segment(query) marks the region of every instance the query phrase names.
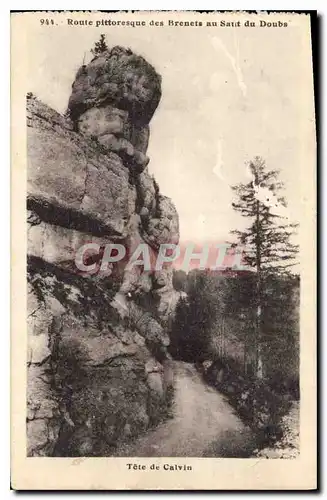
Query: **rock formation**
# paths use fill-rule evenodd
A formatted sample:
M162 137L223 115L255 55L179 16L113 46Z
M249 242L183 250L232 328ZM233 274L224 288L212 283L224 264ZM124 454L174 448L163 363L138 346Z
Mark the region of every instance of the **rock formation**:
M83 274L75 266L76 251L85 243L94 242L102 246L108 243L121 243L131 252L137 243L148 243L155 255L161 243L178 243L178 216L172 202L161 194L155 181L149 174L147 167L149 159L146 155L149 137L149 123L161 97L161 79L153 67L141 57L121 47L115 47L96 57L78 70L65 117L59 114L29 94L27 101L28 163L27 209L28 213L28 338L27 451L29 456L103 456L114 454L117 445L131 439L160 421L167 411L171 381L167 327L178 297L172 286L172 274L170 269L142 272L139 265L127 270L125 261L105 273Z

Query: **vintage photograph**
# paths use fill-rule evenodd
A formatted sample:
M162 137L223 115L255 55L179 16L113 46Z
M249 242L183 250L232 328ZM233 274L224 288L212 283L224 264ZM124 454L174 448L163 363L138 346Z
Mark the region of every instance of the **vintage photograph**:
M34 36L28 42L25 134L26 138L26 277L27 297L26 396L26 458L130 457L126 470L141 467L138 458L165 457L159 466L165 471L195 471L188 458L249 459L287 462L300 460L303 374L300 370L302 335L316 336L314 329L302 332L303 241L315 240L315 234L301 234L306 202L306 174L313 183L315 166L309 153L315 149L312 73L310 69L310 46L302 50L304 25L292 14L260 19L255 15L230 16L171 13L123 14L104 13L90 14L38 12L33 21ZM309 157L307 173L302 160L306 153Z

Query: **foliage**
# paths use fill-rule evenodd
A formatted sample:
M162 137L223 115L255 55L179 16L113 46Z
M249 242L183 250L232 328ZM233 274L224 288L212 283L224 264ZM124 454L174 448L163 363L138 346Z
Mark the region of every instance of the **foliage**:
M265 281L262 292L261 342L264 371L265 378L271 387L280 393L291 392L296 400L299 396L298 381L299 365L299 296L300 284L298 276L276 274L268 276ZM228 320L230 334L235 334L239 342L244 343L248 356L253 348L253 336L255 320L256 290L256 274L252 273L240 273L236 276L228 276L222 281L223 291L223 314Z
M257 436L257 441L259 448L270 446L277 440L282 438L283 430L281 425L283 417L287 414L291 405L289 398L272 390L267 383L260 381L260 383L254 384L253 378L244 374L241 367L232 359L225 359L214 362L204 374L204 379L222 393L227 396L229 401L246 423L253 428Z
M96 56L108 50L108 47L105 40L105 35L101 33L99 41L95 43L94 48L90 50L94 56Z
M171 352L178 358L187 361L199 361L207 359L210 354L210 331L221 307L219 296L218 284L210 272L195 270L188 274L187 291L188 293L187 298L182 298L179 302L176 310L176 314L171 333Z
M248 357L247 370L251 371L250 363L253 350L253 334L255 318L256 290L256 275L252 272L224 275L215 274L205 271L194 270L187 275L174 271L174 282L178 284L180 279L187 296L181 299L177 305L176 314L171 333L171 353L180 359L193 362L205 359L217 360L221 357L214 348L223 322L227 325L223 332L224 337L223 342L225 346L233 348L232 341L244 348L244 355ZM296 400L299 396L299 277L289 275L271 275L266 279L262 302L262 357L266 382L279 393L291 392ZM225 355L233 356L233 352L225 348ZM245 369L246 359L242 368Z
M271 276L266 281L263 293L263 306L261 339L266 378L271 386L280 393L290 392L296 400L299 398L299 300L300 282L297 276Z
M148 428L152 428L157 426L168 418L173 418L173 412L172 410L174 402L174 391L173 387L168 387L165 392L164 396L156 395L153 391L149 393L148 400L147 408L147 412L149 419Z
M173 286L175 290L180 291L186 292L187 282L187 275L185 271L181 270L174 270L173 277Z
M245 248L243 259L250 269L255 270L255 280L254 307L250 309L253 316L253 351L251 363L258 379L263 379L263 366L264 348L270 355L272 344L268 340L270 325L264 318L270 307L267 290L272 277L290 275L289 269L294 265L298 250L298 245L294 245L291 240L297 225L279 220L284 218L278 212L279 207L286 207L286 199L279 194L284 185L278 181L278 170L268 170L263 159L257 157L248 165L252 178L251 182L238 184L232 188L237 196L237 201L232 204L233 208L244 217L250 220L250 224L243 231L235 230L231 233L236 235L239 243ZM281 331L277 332L281 337Z
M295 263L298 247L291 242L297 225L284 220L274 209L274 202L286 207L286 199L280 195L283 185L278 179L278 170L267 170L263 159L256 157L250 165L252 181L232 187L238 198L232 207L250 222L243 231L232 231L245 250L244 258L249 270L222 275L215 274L208 270L202 271L196 270L184 275L179 272L174 274L174 286L188 294L178 304L171 334L171 352L177 358L200 364L204 361L213 362L209 370L205 370L205 379L226 395L242 417L256 430L262 447L267 446L282 438L283 431L281 423L290 408L290 401L299 399L299 277L289 271ZM226 346L234 348L235 343L244 348L227 351ZM215 349L218 345L224 348Z
M282 222L283 218L273 210L270 204L274 201L284 207L288 206L286 200L280 193L283 188L283 183L278 181L279 170L267 170L265 163L260 157L256 157L249 167L254 179L246 184L241 183L232 187L237 197L237 201L232 204L233 208L244 217L250 219L250 225L243 231L236 230L231 233L236 235L239 243L245 248L244 260L249 267L255 268L260 264L260 270L263 275L286 272L290 267L294 265L298 250L298 245L291 244L291 239L298 224ZM258 195L259 187L266 195L266 200L262 201Z

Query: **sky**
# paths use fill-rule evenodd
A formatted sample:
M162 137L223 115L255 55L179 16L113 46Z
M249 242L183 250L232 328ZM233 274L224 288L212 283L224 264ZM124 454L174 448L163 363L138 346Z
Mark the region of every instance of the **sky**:
M55 29L36 29L29 43L29 90L60 113L65 111L76 71L85 59L86 63L91 59L90 50L101 34L105 33L108 46L124 45L146 58L162 76L162 99L150 123L149 169L158 182L162 193L173 199L179 213L181 240L222 242L229 238L229 230L243 228L244 222L231 206L233 195L230 185L249 181L245 163L257 155L263 156L269 169L281 169L280 179L285 183L285 195L288 202L287 214L291 222L296 222L301 210L301 178L298 169L304 145L303 128L307 119L301 104L306 97L303 80L303 62L301 58L301 38L296 28L271 29L251 28L221 29L153 27L135 28L93 28L59 26Z

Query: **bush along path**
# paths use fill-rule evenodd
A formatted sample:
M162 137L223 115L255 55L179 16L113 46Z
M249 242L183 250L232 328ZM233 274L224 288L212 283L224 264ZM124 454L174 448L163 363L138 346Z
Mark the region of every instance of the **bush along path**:
M227 397L228 401L233 407L244 423L250 427L255 435L257 446L254 452L254 456L269 458L291 458L297 455L298 443L299 406L297 400L298 396L297 391L290 393L277 393L263 380L257 380L240 372L236 362L232 360L206 362L197 366L203 375L205 381Z

